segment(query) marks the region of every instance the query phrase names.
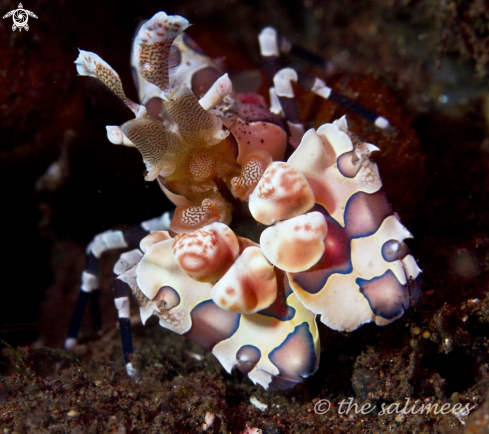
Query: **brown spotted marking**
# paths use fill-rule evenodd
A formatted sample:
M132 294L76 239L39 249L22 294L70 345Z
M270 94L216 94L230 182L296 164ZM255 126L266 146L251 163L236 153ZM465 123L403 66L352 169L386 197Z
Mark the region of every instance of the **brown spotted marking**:
M188 163L187 168L190 179L197 182L203 182L210 179L214 178L216 174L216 161L212 156L205 152L201 152L191 158Z
M118 74L113 70L95 61L95 69L93 72L98 79L119 98L135 113L139 110L139 106L135 103L125 96L123 89L122 83ZM88 65L85 66L88 71L90 69Z
M169 91L169 59L170 49L174 39L166 39L168 40L154 42L150 44L144 43L140 44L139 59L139 70L144 79L160 88L162 91Z
M272 158L268 152L261 150L256 150L247 154L243 162L243 165L240 176L234 177L231 181L234 195L244 201L248 200L249 196L256 187L266 169L272 163Z
M171 230L177 233L190 232L203 227L208 224L219 221L220 215L216 205L212 204L204 204L200 206L178 207L175 210L174 216L170 225Z

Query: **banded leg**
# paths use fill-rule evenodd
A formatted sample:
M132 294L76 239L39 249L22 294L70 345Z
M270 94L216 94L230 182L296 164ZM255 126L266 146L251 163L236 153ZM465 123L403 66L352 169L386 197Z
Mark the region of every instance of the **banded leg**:
M263 60L264 68L267 78L269 88L270 102L270 111L275 114L280 115L284 114L276 93L273 79L275 75L281 68L280 56L277 43L277 33L275 29L271 27L265 27L259 35L260 53Z
M290 138L290 143L295 149L298 146L305 132L298 106L292 86L291 82L293 81L297 82L297 72L291 68L285 68L278 71L273 78L276 92L278 98L286 119L291 137Z
M388 120L355 101L333 90L327 86L323 80L298 72L291 68L284 68L277 72L274 77L274 87L286 118L291 136L291 142L292 146L297 147L304 134L304 130L291 82L293 81L297 83L307 90L312 92L321 97L327 99L352 111L365 118L379 128L385 130L391 127Z
M275 29L267 27L259 35L260 48L270 89L271 111L277 114L283 114L287 120L291 137L292 146L297 147L304 133L304 129L291 83L293 81L310 91L343 107L360 115L381 129L385 130L391 127L388 120L355 101L331 89L323 80L298 72L291 68L280 69L280 53L277 33ZM292 53L293 49L285 43L283 51ZM300 50L296 46L294 52L304 54L306 50ZM316 58L314 63L318 63Z
M290 142L293 147L297 147L304 133L304 129L295 97L290 82L284 83L275 81L275 78L281 69L280 55L277 40L277 33L275 29L271 27L264 28L259 36L260 50L264 65L269 87L270 99L270 110L272 113L285 116L291 136Z
M370 110L356 101L341 94L328 87L324 81L320 79L301 72L297 72L297 83L307 90L310 91L343 107L358 114L374 124L376 126L381 129L386 129L390 127L389 121L385 118Z
M166 212L161 216L141 223L140 225L132 226L122 230L110 230L97 235L87 247L87 252L86 267L82 274L82 283L77 303L73 313L67 337L65 341L65 349L70 350L75 347L84 313L89 302L91 303L92 328L96 331L101 328L101 316L99 298L99 272L101 255L106 251L123 248L137 248L141 239L150 233L162 230L168 230L171 219L170 212Z
M295 44L287 38L282 35L278 39L279 43L278 45L280 52L284 54L289 55L305 60L326 72L334 68L333 64L331 62L301 46Z
M131 274L131 269L134 269L134 276L136 267L143 255L139 249L135 249L121 255L114 267L114 274L116 275L113 286L114 296L114 302L118 313L119 325L121 336L122 347L126 370L128 376L132 377L136 375L136 371L131 363L130 359L133 352L132 335L130 316L130 295L132 291L125 274Z

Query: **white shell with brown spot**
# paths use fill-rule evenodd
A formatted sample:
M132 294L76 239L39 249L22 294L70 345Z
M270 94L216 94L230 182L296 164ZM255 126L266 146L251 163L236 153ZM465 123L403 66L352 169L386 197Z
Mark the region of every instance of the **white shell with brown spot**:
M273 266L267 260L259 247L247 247L234 263L228 271L211 290L211 296L214 302L221 308L232 312L250 314L255 313L270 306L277 296L277 282Z
M260 239L260 243L263 253L272 264L283 270L290 272L299 272L307 270L317 263L325 251L325 241L327 233L327 225L324 216L318 212L313 212L284 221L279 222L263 231Z
M216 222L194 232L183 235L176 239L173 245L173 255L175 260L186 273L191 277L199 281L214 282L218 281L226 272L235 260L239 253L239 243L237 238L231 229L224 224Z
M266 225L270 225L278 221L292 218L300 215L306 212L313 207L315 203L314 194L305 177L301 172L289 164L281 162L273 162L268 166L256 187L249 197L249 208L251 213L255 220Z

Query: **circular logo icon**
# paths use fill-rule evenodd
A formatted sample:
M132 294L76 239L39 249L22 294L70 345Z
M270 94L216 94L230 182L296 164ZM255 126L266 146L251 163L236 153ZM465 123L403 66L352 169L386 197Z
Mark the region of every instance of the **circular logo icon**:
M14 24L18 27L24 27L28 20L28 15L25 10L19 9L14 12L13 16L13 20Z

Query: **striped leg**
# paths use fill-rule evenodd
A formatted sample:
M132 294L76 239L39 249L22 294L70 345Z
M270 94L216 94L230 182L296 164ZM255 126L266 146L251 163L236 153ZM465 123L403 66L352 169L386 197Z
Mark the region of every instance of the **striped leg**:
M391 127L388 120L372 111L355 101L333 90L327 86L323 80L298 72L291 68L285 68L278 71L274 77L274 85L276 94L279 100L286 118L291 136L290 142L295 149L304 135L304 130L291 82L296 82L307 90L346 108L351 111L355 112L369 121L379 128L385 130Z
M289 80L283 81L276 81L277 76L280 72L281 65L277 40L277 33L275 29L271 27L264 28L259 36L260 50L264 65L269 87L271 105L270 111L275 114L284 115L287 120L288 127L291 134L290 142L293 147L297 147L304 133L304 129L295 97Z
M293 147L297 147L304 134L304 129L291 83L293 81L310 91L343 107L360 115L381 129L385 130L391 127L389 121L355 101L331 89L323 80L298 72L291 68L281 69L278 37L275 29L268 27L259 34L259 43L270 90L271 111L276 114L282 114L286 117L291 137L290 142ZM281 52L301 53L303 58L307 51L296 46L291 46L289 41L282 39ZM317 57L309 54L315 58L313 63L318 64Z
M143 255L139 249L135 249L121 255L114 267L114 274L117 276L114 280L113 291L114 289L114 301L118 314L122 346L126 369L127 374L131 377L135 376L136 372L130 360L133 351L131 326L130 317L130 295L132 292L126 275L135 275L135 269ZM134 273L130 273L133 268Z
M267 27L261 31L259 36L260 52L263 60L265 73L266 73L269 88L270 100L270 111L275 114L282 115L284 114L276 93L273 80L274 76L281 68L281 64L279 56L279 52L277 42L277 33L275 29L271 27Z
M77 303L73 313L67 337L65 341L65 349L70 350L75 347L83 316L89 300L91 304L92 328L98 331L101 327L101 316L99 298L99 271L101 255L106 251L115 249L126 248L137 248L141 239L150 233L157 231L168 229L171 219L170 212L166 212L160 217L149 220L142 223L140 225L132 226L122 230L110 230L97 235L87 247L87 252L86 267L82 274L82 283Z
M277 72L274 77L274 84L276 92L286 118L291 137L289 140L290 144L295 148L298 146L304 134L304 128L300 114L299 109L291 82L293 81L297 82L297 72L291 68L284 68Z
M308 75L304 73L298 72L296 82L306 89L345 108L358 114L374 124L381 129L386 129L390 127L390 124L388 120L372 111L355 101L329 88L323 80Z
M278 39L280 44L278 44L280 52L286 55L289 55L305 60L326 72L330 70L334 69L334 65L329 61L320 56L315 54L303 47L295 44L284 36L281 35Z

